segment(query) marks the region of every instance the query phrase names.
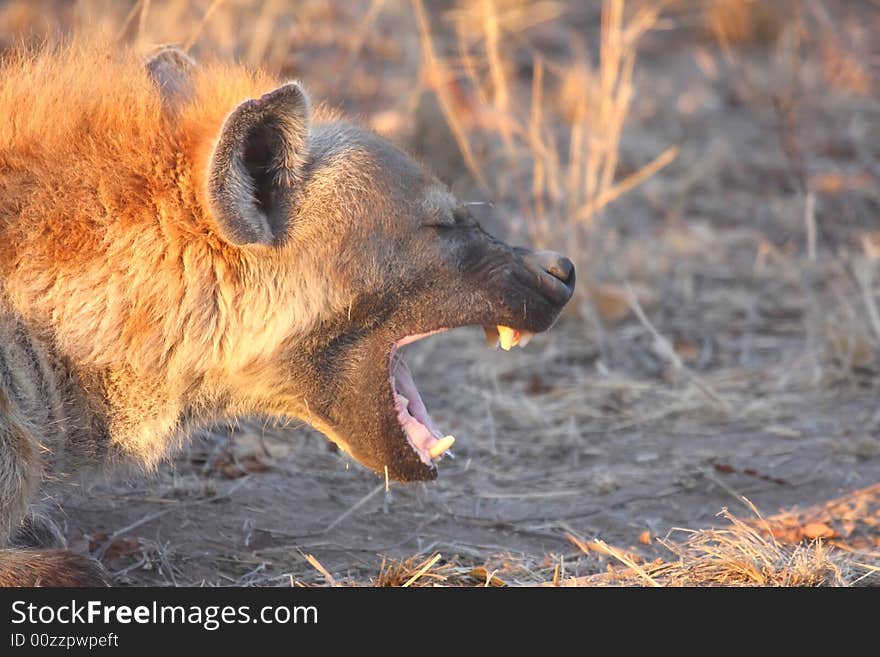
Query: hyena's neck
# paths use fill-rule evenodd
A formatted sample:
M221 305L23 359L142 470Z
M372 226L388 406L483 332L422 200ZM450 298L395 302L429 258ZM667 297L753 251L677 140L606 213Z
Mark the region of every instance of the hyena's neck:
M268 333L284 334L280 326L289 319L285 313L271 313L255 303L241 303L250 311L239 316L212 317L203 312L201 322L179 328L175 337L149 331L160 322L146 323L140 339L109 341L102 332L109 324L100 318L121 315L124 327L131 318L110 304L101 304L102 312L76 321L54 322L50 313L22 312L29 305L6 298L0 285L0 391L8 390L22 416L27 417L52 460L45 467L53 476L124 460L149 469L185 442L195 428L245 414L275 412L260 403L277 397L277 382L265 376L264 356L254 357L257 351L271 354L279 338ZM219 332L206 334L202 325L209 325ZM175 308L166 301L151 306ZM129 351L117 353L119 342ZM280 404L285 411L298 405Z
M194 424L225 412L220 403L208 403L199 396L197 384L172 385L167 381L150 382L123 368L86 368L73 366L70 359L60 354L48 330L42 330L13 311L0 289L0 398L9 409L0 409L0 413L12 414L27 425L28 432L39 446L44 474L54 479L65 479L67 474L102 467L116 461L127 460L149 466L154 464L172 448L180 443Z
M99 396L99 404L108 410L104 418L106 436L112 455L121 457L142 467L151 468L186 442L194 430L230 414L226 395L208 393L209 387L202 375L186 380L153 377L122 367L105 369L95 374L93 387L86 383L90 391Z

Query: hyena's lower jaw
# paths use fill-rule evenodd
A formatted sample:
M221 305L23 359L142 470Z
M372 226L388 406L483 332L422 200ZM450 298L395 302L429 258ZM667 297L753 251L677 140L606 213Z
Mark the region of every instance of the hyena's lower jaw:
M429 481L437 478L439 462L446 456L453 456L450 450L457 439L440 430L430 416L403 355L403 346L450 329L438 328L398 339L389 345L379 336L374 348L386 358L377 372L375 360L364 359L356 375L358 399L349 401L363 412L352 416L341 414L332 427L310 420L313 424L360 464L391 480L403 482ZM547 330L555 316L534 323L529 329L495 325L483 328L490 346L500 345L505 350L517 345L525 347L536 331ZM482 324L467 324L473 328Z

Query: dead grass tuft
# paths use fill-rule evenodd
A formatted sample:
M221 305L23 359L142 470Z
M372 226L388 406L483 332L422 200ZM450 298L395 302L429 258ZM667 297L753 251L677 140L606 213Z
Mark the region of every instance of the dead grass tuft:
M772 45L780 35L798 0L776 0L769 2L758 0L714 0L710 2L702 2L702 29L725 48L744 45Z
M440 553L435 553L429 557L422 559L415 557L403 560L383 560L379 573L372 584L378 587L421 587L432 586L447 582L448 576L454 567L442 561Z
M507 586L506 582L484 566L471 567L444 560L439 552L426 558L416 557L401 560L384 558L378 574L369 585L379 587L420 587L443 586L469 586L500 587Z
M603 0L597 60L593 62L586 41L573 36L567 59L551 58L529 46L526 29L560 15L561 7L555 3L538 3L525 14L521 11L526 3L500 3L493 0L460 4L449 16L458 39L456 55L441 56L421 0L413 0L422 42L422 78L437 100L459 148L465 165L481 190L495 200L514 198L533 242L546 247L575 243L575 257L580 257L594 217L612 203L676 159L679 149L672 145L625 176L619 176L621 136L635 96L634 74L639 42L658 23L660 6L644 5L628 13L624 0ZM523 51L528 53L531 75L528 96L516 78ZM559 132L559 126L566 126L566 134Z
M731 523L730 528L688 531L689 537L680 544L667 539L660 542L679 558L677 562L651 569L654 577L671 586L794 586L847 585L852 581L849 559L839 559L834 549L820 539L793 546L782 545L754 526L734 516L725 508L720 515Z
M629 554L600 541L586 541L570 535L569 539L586 554L593 552L609 556L622 566L609 565L606 572L558 582L563 586L732 586L799 587L868 585L880 583L880 552L869 549L851 549L844 544L832 545L820 535L790 543L777 539L783 525L789 533L792 529L791 511L765 520L747 500L743 500L754 510L756 520L744 520L723 509L719 515L729 523L727 527L696 530L675 528L665 539L658 540L677 560L658 559L645 564L638 555ZM828 504L836 508L857 497L877 499L880 486L875 486ZM809 535L820 523L803 524L800 536ZM672 539L674 533L685 533L685 540ZM870 521L872 513L863 516Z

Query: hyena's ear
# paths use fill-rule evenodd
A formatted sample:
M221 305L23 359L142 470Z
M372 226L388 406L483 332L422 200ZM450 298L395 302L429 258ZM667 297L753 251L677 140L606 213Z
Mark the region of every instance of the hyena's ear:
M211 211L225 237L235 244L278 244L286 236L291 213L291 206L304 165L311 114L311 101L297 82L290 82L258 99L245 101L226 118L211 158L208 175L207 193Z
M189 98L193 88L193 77L198 65L186 52L172 45L165 45L157 48L147 57L145 63L148 73L159 89L167 106L175 107Z

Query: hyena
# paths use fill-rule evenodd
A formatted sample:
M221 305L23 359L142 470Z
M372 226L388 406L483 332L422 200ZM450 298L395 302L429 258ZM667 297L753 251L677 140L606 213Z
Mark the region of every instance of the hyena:
M161 48L147 59L95 45L75 44L6 57L0 75L0 584L87 584L107 581L96 561L63 549L63 536L35 510L45 487L74 479L86 482L119 462L153 467L201 423L242 414L295 417L307 421L365 467L398 481L430 480L437 476L437 462L453 441L433 425L399 348L436 332L469 325L484 327L488 338L507 348L551 327L573 292L575 275L572 263L560 254L511 247L487 234L460 200L412 158L380 136L327 110L314 109L302 86L234 66L198 65L179 49Z

